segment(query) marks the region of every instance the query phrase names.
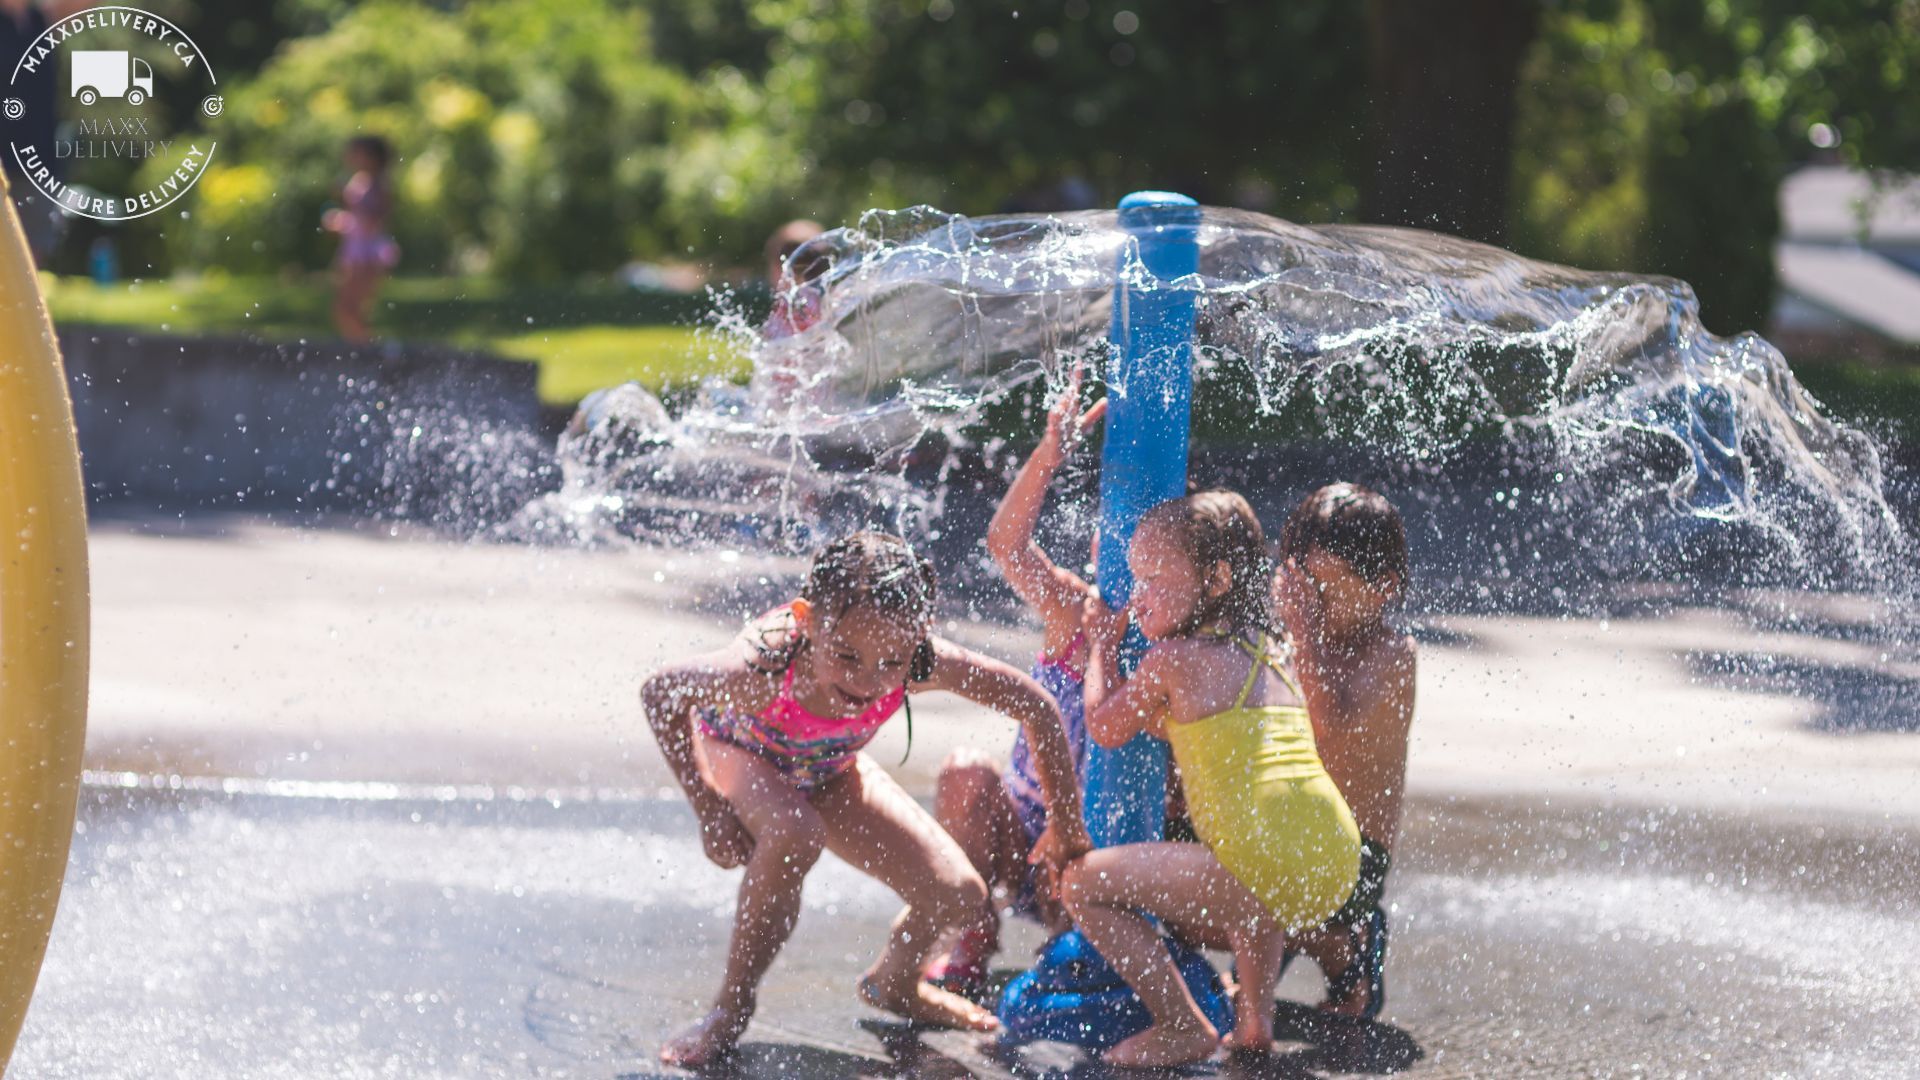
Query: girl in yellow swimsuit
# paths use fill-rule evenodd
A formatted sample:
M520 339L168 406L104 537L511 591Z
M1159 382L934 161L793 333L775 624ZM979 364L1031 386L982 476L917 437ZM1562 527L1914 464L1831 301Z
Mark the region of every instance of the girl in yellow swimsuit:
M1238 972L1231 1048L1265 1052L1272 1045L1273 1001L1287 934L1316 927L1340 908L1357 883L1362 841L1352 815L1320 761L1300 692L1273 650L1269 601L1270 572L1260 525L1243 496L1213 490L1160 504L1142 517L1127 555L1135 581L1129 608L1115 613L1093 598L1083 620L1092 644L1086 687L1086 733L1103 746L1119 746L1142 732L1169 740L1183 776L1191 815L1201 843L1141 843L1096 850L1073 864L1062 880L1062 899L1081 929L1147 1005L1155 1024L1107 1052L1107 1061L1124 1066L1172 1066L1209 1058L1222 1041L1189 994L1149 917L1182 936L1230 944ZM1130 613L1152 645L1130 678L1119 674L1119 650Z

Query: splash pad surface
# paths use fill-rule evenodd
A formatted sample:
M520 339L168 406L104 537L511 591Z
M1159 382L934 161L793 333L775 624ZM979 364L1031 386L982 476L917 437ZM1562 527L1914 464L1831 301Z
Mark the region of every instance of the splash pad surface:
M168 536L165 524L95 531L99 655L90 773L66 896L14 1067L24 1076L292 1076L657 1075L653 1052L708 992L725 938L735 880L701 858L688 815L641 731L631 691L639 672L692 639L720 641L764 572L771 593L793 583L791 560L668 551L555 552L274 527L234 520ZM1872 671L1881 646L1860 642L1872 601L1835 596L1788 628L1758 596L1649 615L1628 604L1602 621L1463 615L1427 621L1408 831L1389 897L1397 906L1387 1025L1343 1038L1293 1023L1278 1075L1340 1075L1402 1063L1413 1076L1757 1074L1895 1076L1918 1047L1898 1020L1918 1005L1899 958L1920 955L1912 928L1920 812L1903 781L1920 763L1909 732L1834 732L1822 717L1873 696L1817 700L1696 677L1693 653L1770 651L1788 662ZM810 881L799 933L770 976L764 1013L747 1035L747 1075L1045 1075L1079 1060L1058 1046L1032 1047L1018 1069L958 1034L906 1039L848 991L897 907L886 891L828 857ZM926 711L903 782L923 798L948 746L1002 747L1012 730L967 711ZM958 617L955 633L1014 658L1033 646L1028 630ZM541 679L500 680L486 674L523 645L547 657ZM155 773L240 778L161 791L122 786ZM423 631L434 635L435 679L409 684ZM1306 964L1282 985L1282 997L1310 1001L1319 987ZM134 691L173 671L168 710ZM1014 967L1039 937L1023 927L1000 960ZM263 601L271 596L303 613L289 622ZM155 642L158 622L194 631ZM897 762L897 740L873 751Z
M86 794L62 919L15 1066L31 1077L146 1077L179 1068L201 1076L651 1076L655 1048L703 998L729 919L733 877L705 864L683 808L661 799L572 804L401 797L385 800L130 792L97 785ZM1920 1003L1891 956L1920 950L1912 917L1887 901L1920 883L1890 879L1863 893L1852 880L1856 850L1911 866L1914 844L1841 828L1765 835L1665 813L1544 813L1530 804L1414 801L1397 882L1392 1001L1385 1023L1351 1028L1316 1024L1302 1007L1282 1011L1281 1075L1333 1076L1404 1068L1409 1076L1678 1075L1898 1076L1917 1048L1903 1019ZM740 1076L1058 1076L1077 1056L1047 1044L1005 1060L980 1040L953 1033L912 1034L855 1004L850 984L897 909L897 900L865 877L829 861L809 880L800 930L763 988L763 1011L746 1038ZM1282 997L1309 998L1318 986L1304 969L1281 986ZM1039 942L1025 929L1008 936L1015 953ZM1519 839L1546 843L1514 854Z

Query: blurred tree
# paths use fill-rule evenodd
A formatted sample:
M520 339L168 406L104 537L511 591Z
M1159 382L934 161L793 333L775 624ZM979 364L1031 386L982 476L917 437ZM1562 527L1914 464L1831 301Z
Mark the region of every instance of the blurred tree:
M1517 110L1513 163L1511 243L1515 250L1579 266L1603 269L1631 269L1639 266L1647 200L1647 161L1650 132L1649 110L1633 106L1660 63L1643 47L1647 32L1642 6L1629 3L1610 13L1567 12L1545 18L1539 39L1523 64L1521 79L1526 88Z
M1868 168L1920 170L1920 0L1571 0L1549 13L1524 65L1514 169L1514 234L1520 251L1584 265L1672 274L1693 284L1708 325L1723 332L1760 328L1771 308L1774 286L1772 251L1778 231L1777 186L1787 170L1817 152L1808 135L1814 124L1827 124L1843 160Z
M1775 182L1806 150L1809 125L1828 124L1848 161L1884 168L1920 165L1920 108L1911 79L1920 59L1920 0L1478 0L1442 7L1401 0L1264 5L1214 0L1039 0L999 6L936 0L586 0L562 9L537 1L172 0L261 71L233 76L220 153L188 220L167 224L170 251L188 263L254 269L324 265L333 247L316 220L340 179L339 143L358 130L386 133L397 145L398 228L409 270L479 269L535 278L606 269L634 256L688 255L745 263L776 224L797 215L850 224L863 208L924 202L972 214L1046 202L1032 195L1077 179L1101 204L1138 187L1175 187L1211 203L1247 205L1304 221L1361 217L1451 230L1575 264L1670 272L1694 282L1717 328L1757 325L1770 300Z
M694 77L716 69L733 68L754 79L762 78L770 62L769 48L776 34L772 29L756 24L752 15L753 0L624 0L624 4L646 13L656 58Z
M485 0L447 13L413 4L381 1L356 7L323 33L286 43L254 79L229 93L229 107L213 125L222 151L204 178L193 216L168 230L174 253L190 264L252 270L325 265L334 241L318 229L319 215L342 181L341 147L348 136L365 131L387 136L395 147L396 230L408 270L488 269L516 277L545 278L614 268L639 252L659 251L676 238L660 227L669 137L696 110L695 91L685 78L648 59L645 18L600 0L578 0L563 11L535 0Z
M1440 230L1495 244L1505 243L1515 101L1522 63L1538 26L1540 0L1470 0L1442 5L1423 0L1370 0L1366 6L1370 52L1369 78L1374 160L1360 210L1367 221Z
M927 201L965 212L993 211L1024 192L1076 177L1090 184L1104 203L1136 187L1173 187L1215 204L1255 203L1293 217L1322 218L1346 214L1357 201L1353 124L1362 93L1362 21L1352 4L1329 0L1274 5L1200 0L1035 0L1014 6L935 0L856 0L827 6L804 0L755 0L755 24L777 32L766 86L774 125L797 121L826 218L837 208Z

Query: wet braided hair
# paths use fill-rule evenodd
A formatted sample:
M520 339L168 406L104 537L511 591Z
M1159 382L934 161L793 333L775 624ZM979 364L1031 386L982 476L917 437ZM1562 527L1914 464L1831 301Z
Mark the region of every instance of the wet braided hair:
M1272 563L1266 552L1263 529L1250 505L1242 495L1227 489L1210 489L1160 503L1143 515L1138 528L1163 529L1176 539L1204 580L1222 560L1229 566L1230 584L1224 595L1204 599L1179 633L1190 634L1212 623L1225 621L1236 634L1254 630L1276 634L1269 598Z
M865 607L913 627L931 623L937 582L932 564L896 535L864 530L832 542L816 553L800 595L822 613L836 618L857 607Z

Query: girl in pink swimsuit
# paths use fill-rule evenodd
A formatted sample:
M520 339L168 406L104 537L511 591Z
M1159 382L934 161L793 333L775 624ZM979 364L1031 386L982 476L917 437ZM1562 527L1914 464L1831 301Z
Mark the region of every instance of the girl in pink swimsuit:
M710 1012L661 1048L663 1062L693 1068L710 1062L733 1049L755 1010L758 984L796 924L804 876L825 849L896 891L907 904L878 959L859 982L859 993L869 1004L924 1023L986 1031L998 1026L991 1013L924 980L921 967L941 934L992 925L987 886L962 850L928 813L861 750L912 693L944 689L1018 720L1031 746L1054 824L1036 846L1036 856L1061 866L1091 848L1081 818L1072 754L1053 698L1027 675L930 634L935 586L932 567L898 538L868 531L834 542L817 554L798 599L764 616L727 647L662 668L647 679L641 695L655 737L697 815L706 855L722 868L745 867L722 985Z

